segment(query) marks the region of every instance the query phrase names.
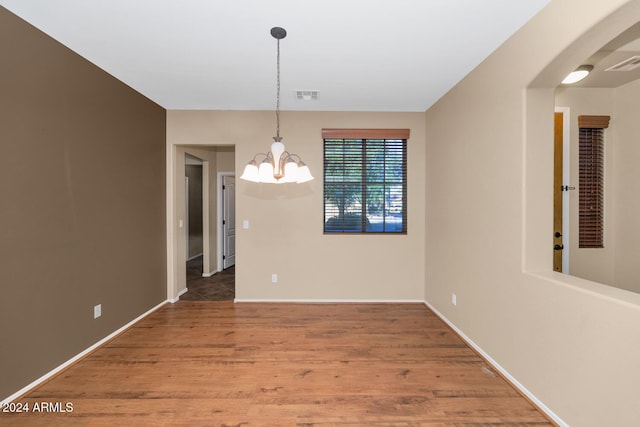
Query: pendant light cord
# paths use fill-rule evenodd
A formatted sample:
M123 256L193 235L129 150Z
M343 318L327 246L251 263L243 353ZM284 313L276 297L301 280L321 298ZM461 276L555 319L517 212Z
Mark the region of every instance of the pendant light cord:
M276 119L277 126L276 131L276 140L280 142L280 133L279 135L280 129L280 39L277 39L277 88Z

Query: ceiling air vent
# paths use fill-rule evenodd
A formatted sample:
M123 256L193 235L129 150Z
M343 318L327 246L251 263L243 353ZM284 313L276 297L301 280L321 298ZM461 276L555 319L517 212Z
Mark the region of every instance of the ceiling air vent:
M316 90L297 90L296 92L296 96L297 100L308 101L317 101L318 99L318 91Z
M640 67L640 56L633 56L621 62L606 69L605 71L630 71Z

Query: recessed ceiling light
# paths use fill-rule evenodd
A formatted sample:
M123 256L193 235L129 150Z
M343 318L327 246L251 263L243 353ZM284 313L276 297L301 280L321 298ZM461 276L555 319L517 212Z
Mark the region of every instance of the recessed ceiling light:
M561 83L564 84L573 84L586 78L593 69L593 65L582 65L568 75L565 78Z

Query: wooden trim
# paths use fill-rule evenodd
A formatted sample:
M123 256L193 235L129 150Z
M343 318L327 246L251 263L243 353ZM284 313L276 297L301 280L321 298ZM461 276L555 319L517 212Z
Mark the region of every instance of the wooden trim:
M322 138L325 139L409 139L410 133L410 129L322 129Z
M554 171L553 175L554 179L553 190L553 226L554 236L553 241L554 245L553 258L553 271L562 272L562 265L563 251L554 249L558 246L562 247L563 241L562 235L563 233L563 193L562 189L563 183L563 127L564 113L560 112L555 112L554 117Z
M610 116L581 115L582 116L578 116L578 122L579 128L608 128L610 120Z

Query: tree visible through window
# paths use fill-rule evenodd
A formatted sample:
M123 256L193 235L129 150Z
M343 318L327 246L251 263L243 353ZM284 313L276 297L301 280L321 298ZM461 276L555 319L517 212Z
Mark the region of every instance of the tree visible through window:
M324 129L324 233L407 233L407 193L406 186L407 178L406 165L408 130Z

